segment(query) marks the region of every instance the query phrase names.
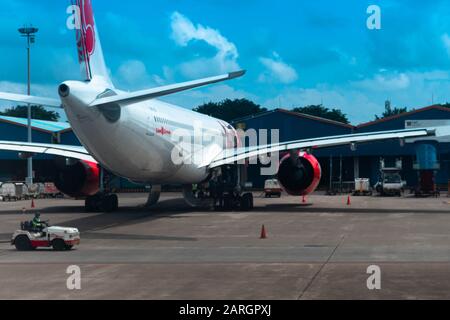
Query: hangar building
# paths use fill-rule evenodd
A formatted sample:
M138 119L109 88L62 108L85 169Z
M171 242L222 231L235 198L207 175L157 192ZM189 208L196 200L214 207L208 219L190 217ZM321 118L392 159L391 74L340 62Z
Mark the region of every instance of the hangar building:
M280 142L286 141L345 134L405 129L407 124L417 120L450 120L450 109L438 105L434 105L387 118L355 126L280 109L274 110L235 120L233 124L238 128L246 130L251 129L280 129ZM370 178L371 185L375 184L379 177L380 163L380 158L384 159L387 166L394 167L397 159L402 159L403 167L401 174L408 187L413 188L418 184L419 177L417 167L417 144L402 144L398 140L394 141L367 143L356 146L356 151L348 146L313 150L313 154L317 157L322 166L323 174L320 189L327 190L332 188L333 183L352 182L356 178ZM446 189L450 175L450 143L437 144L431 141L427 141L427 145L432 145L437 150L437 163L432 165L436 172L435 182L441 189ZM251 165L248 169L248 179L256 189L263 187L264 181L269 178L260 175L260 167Z
M81 145L71 128L69 123L63 122L54 122L32 119L32 140L36 142L49 144L54 143L58 143L72 145ZM19 159L17 152L0 152L0 181L24 181L27 174L27 161L23 159ZM27 124L27 119L11 117L0 116L0 140L13 141L27 141L28 137ZM51 175L52 167L52 156L38 155L34 158L33 167L37 178L43 182Z

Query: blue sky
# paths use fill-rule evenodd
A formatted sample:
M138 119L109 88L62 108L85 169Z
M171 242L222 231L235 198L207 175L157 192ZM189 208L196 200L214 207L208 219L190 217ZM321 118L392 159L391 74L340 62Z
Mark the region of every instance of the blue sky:
M384 101L389 98L394 106L416 108L430 105L434 96L434 103L444 103L450 100L450 2L441 1L348 0L344 1L254 0L183 0L119 1L93 0L94 9L107 64L117 88L135 90L213 75L242 68L249 72L242 79L172 96L164 100L189 108L210 100L217 101L227 98L249 98L270 109L278 107L288 108L321 103L328 107L341 108L355 124L371 120L384 109ZM24 39L19 38L17 28L26 23L32 23L40 28L36 44L33 48L33 94L56 97L56 86L62 81L81 77L76 57L74 34L66 26L68 0L1 0L0 33L2 58L0 62L0 91L25 92L26 74ZM367 7L376 3L381 9L382 30L370 30L366 27ZM2 102L0 108L11 104Z

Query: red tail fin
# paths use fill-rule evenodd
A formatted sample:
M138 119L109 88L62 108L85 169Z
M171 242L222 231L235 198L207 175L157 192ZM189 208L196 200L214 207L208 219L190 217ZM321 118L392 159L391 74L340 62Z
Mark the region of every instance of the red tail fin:
M79 9L80 28L76 30L76 36L78 56L79 62L82 67L82 73L86 80L91 80L93 77L98 76L103 77L106 81L110 82L109 77L104 60L103 54L96 26L91 0L71 0L73 5L77 6Z

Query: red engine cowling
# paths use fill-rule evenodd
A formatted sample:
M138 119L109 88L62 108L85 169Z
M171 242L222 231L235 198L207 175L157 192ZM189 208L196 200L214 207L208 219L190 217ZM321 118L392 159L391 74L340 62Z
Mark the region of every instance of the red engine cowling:
M80 160L68 165L60 166L62 165L57 165L56 174L54 181L58 190L67 195L74 198L90 196L97 194L99 192L100 170L97 164L95 163Z
M321 167L319 162L313 155L303 152L299 152L297 161L293 160L291 155L289 154L282 158L278 173L278 178L279 182L285 191L290 195L301 196L311 194L319 185L322 173Z

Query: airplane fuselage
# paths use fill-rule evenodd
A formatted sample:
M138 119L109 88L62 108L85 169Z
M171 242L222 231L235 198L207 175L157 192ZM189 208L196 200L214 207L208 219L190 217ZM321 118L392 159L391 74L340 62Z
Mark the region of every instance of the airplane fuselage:
M165 183L180 183L185 184L204 181L210 174L206 168L199 166L200 162L206 158L217 156L223 149L231 146L230 142L236 135L236 131L226 122L173 105L155 99L143 102L125 105L114 104L96 107L89 107L89 102L94 100L98 95L106 92L113 93L101 85L96 85L94 81L90 83L84 82L65 82L70 89L68 97L61 96L69 122L80 141L89 152L103 167L116 174L134 181L158 184Z

